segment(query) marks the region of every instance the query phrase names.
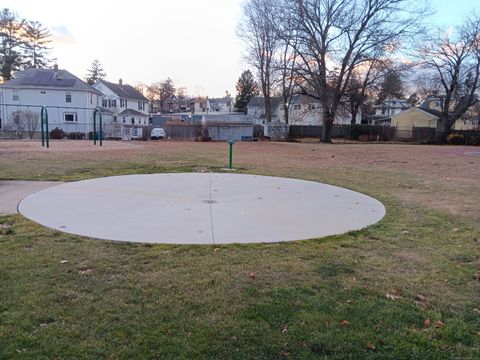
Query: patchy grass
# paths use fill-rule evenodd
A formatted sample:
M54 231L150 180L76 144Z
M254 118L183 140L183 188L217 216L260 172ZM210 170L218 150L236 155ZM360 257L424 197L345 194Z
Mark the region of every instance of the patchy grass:
M307 159L314 144L267 144L261 158L254 154L241 155L240 166L247 172L323 181L369 193L384 202L388 210L386 218L370 228L338 236L291 243L217 246L186 246L127 244L92 240L41 227L19 215L0 217L0 358L99 358L122 359L130 358L281 359L353 358L392 359L475 359L480 357L480 334L479 260L480 232L476 226L476 215L467 211L455 216L457 202L476 208L479 199L470 191L469 172L451 174L466 179L456 184L420 173L409 168L378 168L374 171L342 161L332 166L311 166L311 161L299 157L303 150ZM35 156L42 165L2 167L1 178L76 179L119 174L198 170L222 167L222 149L217 143L207 147L187 144L177 153L155 154L153 149L144 149L128 156L129 161L105 152L82 162L80 154L55 154L55 164L42 171L52 159L49 154L24 153L0 157L0 165ZM278 147L293 150L294 156L278 152ZM325 161L330 162L332 147L327 147ZM430 147L413 147L418 151Z

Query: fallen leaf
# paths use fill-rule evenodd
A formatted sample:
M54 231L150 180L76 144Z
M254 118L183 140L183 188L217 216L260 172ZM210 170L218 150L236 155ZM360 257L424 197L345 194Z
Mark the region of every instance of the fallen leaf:
M249 274L249 278L253 280L254 282L256 279L256 273L254 272L252 272Z
M283 326L282 331L282 333L286 333L288 330L288 325L284 325L286 326Z
M442 345L438 348L442 351L448 351L450 349L448 345Z
M84 269L80 269L79 272L80 275L85 275L90 273L94 270L90 268L82 268Z
M418 294L416 296L416 300L420 302L426 302L427 300L427 299L424 295Z
M347 300L347 302L346 300L347 304L351 304L352 302L352 300Z
M367 346L368 349L371 350L375 350L375 346L371 343L368 343Z
M474 277L475 281L480 282L480 272L477 272Z
M396 300L400 299L401 297L400 293L398 289L392 289L387 292L385 296L387 299L395 301Z
M438 321L435 321L434 326L436 328L440 328L444 326L444 325L440 320L436 320Z
M64 260L60 261L61 264L65 264L68 263L68 260Z
M428 319L427 318L424 322L425 327L429 327L431 325L431 321Z
M479 315L480 315L480 310L476 308L472 311L475 311L473 312Z
M381 339L377 342L381 345L385 345L385 341L382 339Z
M216 248L215 247L214 252L218 252L220 249L221 248Z
M346 325L350 325L350 322L347 320L343 320L340 324L340 325L345 326Z

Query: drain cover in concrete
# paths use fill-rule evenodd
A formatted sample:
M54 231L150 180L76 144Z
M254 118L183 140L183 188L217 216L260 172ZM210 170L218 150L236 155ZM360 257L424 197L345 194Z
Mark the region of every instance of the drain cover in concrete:
M95 238L122 241L152 243L211 244L277 242L314 238L343 233L360 229L377 222L385 216L385 208L381 203L370 197L350 190L314 182L283 178L235 174L180 173L174 174L136 175L101 178L64 184L40 191L25 198L19 205L19 210L24 216L45 226L66 232Z

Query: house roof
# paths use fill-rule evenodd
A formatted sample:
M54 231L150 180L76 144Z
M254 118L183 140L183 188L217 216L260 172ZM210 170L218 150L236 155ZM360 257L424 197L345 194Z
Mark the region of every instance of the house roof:
M255 97L251 99L247 105L247 107L262 107L262 109L265 105L265 101L264 97ZM272 107L274 107L280 103L281 99L281 97L271 97Z
M389 108L393 108L408 109L412 107L408 102L407 100L401 99L387 99L383 101L378 105L374 107L377 108L382 108L386 107Z
M429 116L438 120L440 117L440 112L435 110L420 108L422 107L413 107L409 109L394 116L393 118L398 118L396 117L402 116L406 113L410 112L420 112L427 113Z
M438 118L442 117L441 116L441 112L437 110L421 107L418 109L421 110L430 114Z
M99 91L66 70L62 69L54 70L56 69L27 69L16 73L15 74L15 78L0 85L0 87L8 88L51 89L93 92L98 95L102 95Z
M126 109L120 113L119 112L119 116L149 116L145 114L135 110L131 109Z
M126 84L120 84L108 82L103 80L98 81L102 83L107 87L113 92L121 98L148 102L148 98L147 100L140 92L130 85Z

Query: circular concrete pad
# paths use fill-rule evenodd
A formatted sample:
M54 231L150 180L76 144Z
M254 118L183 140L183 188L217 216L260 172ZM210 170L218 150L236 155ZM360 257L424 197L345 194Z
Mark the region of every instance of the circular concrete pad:
M109 177L64 184L40 191L25 198L19 205L19 210L24 216L45 226L66 232L100 239L149 243L201 244L256 243L289 241L322 237L360 229L377 222L385 216L385 208L380 202L363 194L337 187L309 181L252 175L205 173L177 173L171 174L137 175Z

